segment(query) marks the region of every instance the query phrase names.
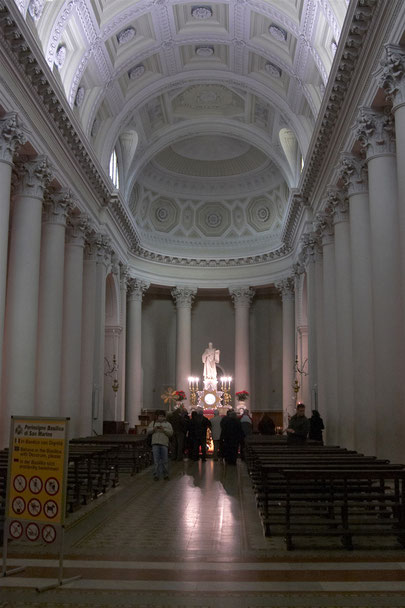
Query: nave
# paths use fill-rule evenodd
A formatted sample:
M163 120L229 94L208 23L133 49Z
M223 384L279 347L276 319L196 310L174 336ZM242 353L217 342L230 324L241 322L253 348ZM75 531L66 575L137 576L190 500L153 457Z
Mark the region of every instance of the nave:
M235 468L209 459L206 463L188 461L171 464L171 480L154 482L150 468L132 477L128 477L107 495L68 517L64 569L64 578L80 574L83 578L58 589L37 594L35 587L55 581L58 563L55 557L48 554L45 547L14 543L10 548L9 566L25 564L26 571L1 581L0 608L119 607L165 608L184 607L196 608L301 607L372 607L405 606L405 567L404 552L392 538L365 541L350 553L338 548L335 542L301 538L294 551L287 553L283 537L265 538L245 463L239 461Z

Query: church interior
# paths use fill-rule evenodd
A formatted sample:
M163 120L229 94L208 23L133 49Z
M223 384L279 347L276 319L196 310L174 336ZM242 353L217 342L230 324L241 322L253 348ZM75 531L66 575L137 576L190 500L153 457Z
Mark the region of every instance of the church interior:
M0 608L118 607L169 608L405 607L405 231L405 5L403 0L51 0L0 0L0 535L3 539ZM224 419L246 415L251 421L251 438L242 444L236 466L217 456L213 426L207 455L171 459L163 480L153 478L154 419L161 409L169 421L179 404L183 412L202 412L211 424L216 409ZM324 423L323 442L290 447L288 430L301 402L307 418L318 411ZM257 425L265 414L274 420L275 435L265 440ZM46 454L44 466L33 460L36 448ZM22 457L25 448L31 463L24 472Z

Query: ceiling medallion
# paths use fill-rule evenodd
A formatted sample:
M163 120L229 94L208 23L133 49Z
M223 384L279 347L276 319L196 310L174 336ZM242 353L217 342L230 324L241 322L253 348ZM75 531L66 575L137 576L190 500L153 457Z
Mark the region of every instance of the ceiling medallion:
M159 222L163 222L167 220L169 214L167 209L161 207L157 209L156 208L155 216L156 218Z
M135 36L136 32L135 28L131 27L126 28L118 33L117 36L117 40L119 45L122 45L127 43L131 41Z
M221 224L222 220L222 218L220 214L216 213L210 213L206 218L206 223L209 227L213 228L217 227Z
M273 64L274 63L267 62L265 65L265 69L269 75L270 74L272 77L279 78L280 78L282 73L280 68Z
M268 30L271 35L277 40L281 42L285 42L287 38L287 33L285 30L274 24L273 24L271 25L270 25Z
M144 66L145 65L140 64L131 69L128 73L128 75L131 80L135 80L139 78L144 74L146 70Z
M39 20L42 14L44 7L44 0L31 0L28 7L28 11L30 15L35 21Z
M75 103L74 101L76 107L80 107L82 105L84 98L85 94L85 90L84 87L79 87L76 94L75 101Z
M66 57L67 50L65 45L59 45L56 52L55 59L55 63L60 70L63 67Z
M194 19L201 20L206 20L212 17L213 13L213 11L211 7L207 6L196 6L191 9L191 14Z
M195 51L196 54L201 57L209 57L213 55L214 53L214 48L210 46L204 46L200 47L197 47Z
M270 216L270 211L268 207L263 207L257 210L257 215L258 219L262 222L266 222L269 220Z

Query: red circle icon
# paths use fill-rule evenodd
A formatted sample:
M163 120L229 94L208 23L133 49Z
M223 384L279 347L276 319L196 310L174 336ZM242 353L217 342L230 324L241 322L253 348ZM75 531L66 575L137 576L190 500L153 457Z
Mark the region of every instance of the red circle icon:
M35 523L29 523L26 528L26 535L29 540L34 542L35 541L39 538L40 532L38 525Z
M36 517L41 513L41 504L38 499L34 498L32 498L28 503L28 510L31 516Z
M18 492L22 492L26 489L27 485L27 481L24 475L19 474L14 478L13 483L14 489Z
M34 494L38 494L41 492L43 485L41 478L37 476L32 476L29 482L29 487L30 491Z
M42 535L43 539L46 543L53 543L56 537L56 531L54 527L54 526L48 524L43 527L42 531Z
M45 491L46 491L48 495L53 496L57 494L59 490L59 484L58 480L52 477L46 480L45 485Z
M9 531L10 537L16 539L20 538L23 532L23 527L21 522L16 520L12 521L11 520L9 527Z
M49 500L45 502L44 507L44 514L50 519L51 519L55 518L58 512L58 507L57 503L53 500Z
M12 504L12 508L15 513L19 515L23 513L26 507L26 505L25 501L22 497L18 496L13 499Z

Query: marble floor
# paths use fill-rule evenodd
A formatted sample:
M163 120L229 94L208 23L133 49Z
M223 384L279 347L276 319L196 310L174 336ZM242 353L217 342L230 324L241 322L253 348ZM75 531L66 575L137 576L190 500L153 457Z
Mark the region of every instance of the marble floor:
M205 463L197 462L171 463L171 480L154 482L150 469L124 481L119 487L69 518L65 539L64 578L81 577L61 587L39 593L36 589L54 583L58 574L58 557L49 553L49 547L39 544L10 543L7 567L26 566L22 573L0 579L0 608L118 607L163 608L186 607L196 608L313 607L372 607L405 606L405 553L393 538L363 541L350 553L340 547L338 540L320 541L315 545L308 539L299 540L294 551L286 552L282 537L264 538L249 478L243 462L233 467L209 460Z

